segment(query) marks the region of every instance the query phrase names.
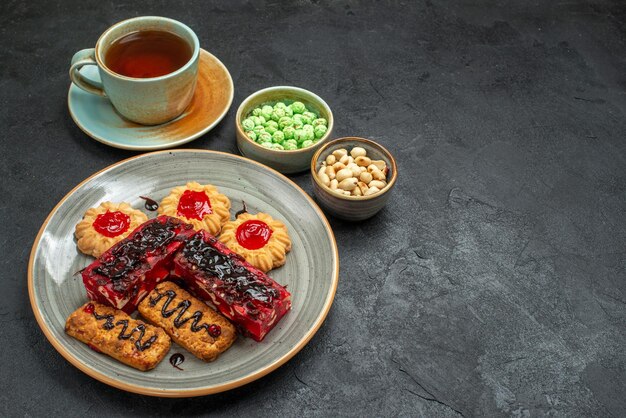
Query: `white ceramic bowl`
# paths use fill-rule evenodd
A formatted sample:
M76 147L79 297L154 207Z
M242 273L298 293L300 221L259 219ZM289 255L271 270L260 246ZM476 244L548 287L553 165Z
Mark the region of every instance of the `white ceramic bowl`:
M305 171L309 166L312 157L319 148L330 138L334 123L332 111L326 102L315 94L305 89L289 86L274 86L257 91L245 99L238 108L235 121L236 127L237 145L242 155L262 163L282 173L295 173ZM328 121L328 128L326 134L319 140L311 146L303 149L293 150L273 150L264 147L247 137L241 125L242 121L257 107L264 104L274 104L279 101L285 101L289 102L298 101L304 103L307 108Z

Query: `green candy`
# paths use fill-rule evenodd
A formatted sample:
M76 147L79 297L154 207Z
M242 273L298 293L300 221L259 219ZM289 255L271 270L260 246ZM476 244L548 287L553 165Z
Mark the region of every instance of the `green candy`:
M306 136L307 136L306 132L302 129L296 129L294 133L294 139L299 142L306 140Z
M305 106L302 102L297 101L293 103L290 106L295 114L301 114L306 111L306 107Z
M246 133L247 137L254 141L256 141L257 137L257 134L253 131L247 131Z
M279 128L283 129L288 126L292 126L293 124L294 123L292 118L288 116L284 116L279 119L278 124Z
M319 118L312 121L312 125L316 126L320 125L327 126L327 120L324 118Z
M262 125L267 128L267 127L271 126L278 129L279 125L276 121L272 120L268 120Z
M305 140L312 140L315 138L314 129L312 125L307 125L309 124L305 125L304 125L302 129L304 131L305 135Z
M319 139L325 135L327 131L327 127L324 125L316 125L314 128L314 134L316 139Z
M247 131L251 131L255 126L255 122L250 118L245 118L241 123L242 127Z
M264 132L260 134L259 133L257 141L260 143L267 142L271 142L272 140L272 135L268 132Z
M281 131L277 131L273 133L272 138L273 142L277 143L281 143L285 140L285 136L283 132Z
M273 105L266 104L253 109L249 117L240 122L247 137L266 148L277 150L295 150L308 147L322 138L328 132L328 121L324 118L319 118L315 113L308 110L304 103L296 101L288 105L280 100Z
M266 119L270 119L273 110L272 106L268 105L264 105L261 109L261 115Z
M302 115L298 114L295 114L293 117L293 126L297 129L301 128L304 124L303 120L302 119Z
M294 137L295 131L296 129L292 126L287 126L283 129L282 133L283 132L285 139L291 139Z
M285 116L285 112L284 109L280 108L276 109L274 109L271 115L271 119L275 121L281 120L280 119L280 118Z
M309 115L303 114L302 113L302 118L301 118L304 124L306 124L310 125L314 119L312 119Z

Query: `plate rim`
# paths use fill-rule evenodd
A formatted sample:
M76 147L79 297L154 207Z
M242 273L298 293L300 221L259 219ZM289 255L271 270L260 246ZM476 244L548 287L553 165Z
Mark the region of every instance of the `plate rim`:
M277 369L296 355L312 339L326 319L335 298L339 279L339 256L337 243L331 226L323 212L311 197L303 189L290 179L277 171L260 163L242 156L220 151L199 149L179 149L173 150L150 152L131 157L110 165L94 173L82 181L68 192L51 210L37 233L30 252L28 267L28 291L31 307L38 325L52 346L69 362L87 375L108 385L129 392L145 395L170 398L193 397L214 394L230 390L245 385L266 375ZM199 153L224 155L252 163L281 177L293 186L307 198L314 210L318 212L330 237L335 260L333 270L331 287L320 313L312 326L308 331L288 352L265 367L250 375L215 386L196 389L165 389L149 388L119 381L106 375L75 358L59 341L54 338L35 302L33 273L35 257L44 231L60 206L82 186L92 179L116 167L137 159L158 154L183 153Z
M95 140L101 143L115 148L133 151L151 151L168 149L188 143L196 139L205 134L219 124L231 108L234 97L234 83L231 75L228 69L222 61L205 49L200 48L200 54L205 53L214 59L224 71L229 81L230 91L230 96L228 102L223 111L214 122L186 137L173 142L159 145L126 145L118 143L94 133L81 123L72 110L71 100L70 100L73 84L72 82L68 88L67 101L67 106L71 117L76 126L85 134Z

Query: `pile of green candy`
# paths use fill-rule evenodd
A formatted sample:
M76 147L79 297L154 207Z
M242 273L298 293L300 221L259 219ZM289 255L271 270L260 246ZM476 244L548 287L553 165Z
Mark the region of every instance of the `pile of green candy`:
M288 105L282 102L278 102L274 105L265 104L254 109L248 117L241 122L241 126L249 138L264 147L277 150L295 150L308 147L319 141L326 134L328 127L327 120L308 110L303 103L296 101Z

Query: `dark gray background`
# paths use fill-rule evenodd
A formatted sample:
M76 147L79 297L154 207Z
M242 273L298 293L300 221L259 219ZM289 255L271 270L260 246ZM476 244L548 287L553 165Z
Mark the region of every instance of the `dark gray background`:
M622 1L568 1L268 2L196 2L13 1L0 5L1 72L0 229L2 296L0 307L0 416L200 415L357 416L626 416L626 4ZM236 83L233 107L218 127L186 147L235 152L234 110L247 95L261 88L281 84L301 86L319 94L332 106L336 119L335 136L357 135L374 139L390 149L399 163L399 181L387 208L369 221L351 225L331 218L340 250L341 272L336 300L324 325L307 346L288 363L265 378L228 393L186 400L157 399L125 393L95 381L70 365L51 346L37 327L28 300L26 281L29 252L38 229L53 206L78 183L96 171L136 153L109 148L87 137L73 124L66 106L69 61L74 51L94 45L98 35L117 20L151 13L184 21L196 31L203 47L222 59ZM292 177L311 193L309 174Z

